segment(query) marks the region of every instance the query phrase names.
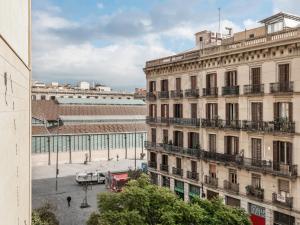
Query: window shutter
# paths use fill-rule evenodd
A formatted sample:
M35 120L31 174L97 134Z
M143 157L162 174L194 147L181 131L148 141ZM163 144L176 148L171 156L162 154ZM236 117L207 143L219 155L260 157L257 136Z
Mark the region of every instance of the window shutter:
M239 120L239 105L237 102L235 105L236 116L235 120Z
M224 151L225 149L224 153L227 154L228 154L228 142L227 144L228 140L228 137L226 136L224 136Z
M226 120L227 120L231 119L229 117L230 106L229 103L226 103Z
M239 138L238 137L234 137L235 143L234 155L235 154L239 154Z
M289 102L289 121L293 121L293 103L291 102Z
M274 103L273 104L273 110L274 116L274 120L277 120L279 117L279 112L278 108L279 104L280 103L276 102Z
M289 181L279 179L278 181L279 191L279 192L283 192L281 191L288 193L289 193Z
M292 150L293 144L289 142L287 144L287 154L288 164L291 165L292 165L293 161L292 159L293 155L293 150L292 152L293 148Z
M279 165L277 164L279 164L278 151L278 141L273 141L273 167L276 171L277 170L279 169Z

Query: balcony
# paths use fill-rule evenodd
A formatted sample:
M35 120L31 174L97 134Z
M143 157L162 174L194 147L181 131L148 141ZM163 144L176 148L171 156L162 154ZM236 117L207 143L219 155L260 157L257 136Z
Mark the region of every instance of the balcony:
M217 97L218 95L218 87L214 87L212 88L203 88L203 96L208 97Z
M176 146L168 144L145 142L145 147L151 151L164 152L181 156L188 157L196 159L201 159L206 161L219 162L225 164L223 165L228 165L239 168L243 168L248 170L262 173L266 174L267 173L272 175L277 176L288 178L297 178L298 172L297 165L292 165L281 164L278 162L274 162L270 160L258 160L250 158L243 157L242 155L234 155L223 153L214 152L206 151L202 149L198 148L187 148Z
M188 98L198 98L199 96L199 89L188 89L186 90L185 91L185 97Z
M172 90L171 93L171 98L174 99L179 99L183 98L183 91L181 90Z
M294 88L293 85L294 87L294 82L288 82L282 83L278 82L276 83L270 83L270 93L286 93L293 92Z
M242 120L242 129L248 131L256 131L267 132L274 133L272 132L291 133L295 133L295 122L287 121L288 120L269 121L248 121L244 120L243 122Z
M284 195L281 195L277 193L272 193L272 202L277 205L284 207L291 208L293 207L293 197L288 197Z
M169 170L169 166L165 164L160 164L160 171L167 172L168 174Z
M256 187L252 185L248 185L244 188L246 189L246 194L248 197L255 198L262 201L264 198L264 189Z
M148 92L146 95L146 99L149 101L155 101L157 96L156 97L156 92Z
M195 181L199 181L199 173L198 173L194 171L187 171L187 178Z
M169 91L160 91L162 92L158 92L158 97L161 99L169 99Z
M169 189L170 185L170 181L169 177L162 177L162 186L164 187L168 187Z
M200 125L200 119L194 118L170 118L170 123L174 125L183 126L199 127Z
M224 181L224 189L231 192L238 193L239 193L239 184L230 182L231 181L225 180Z
M157 117L153 117L147 116L146 119L146 123L149 124L153 124L158 123L158 118Z
M241 121L239 120L230 120L212 119L202 119L201 121L201 125L202 127L211 128L215 128L222 129L220 128L235 129L241 129Z
M241 121L239 120L225 120L224 123L225 121L225 125L224 127L228 129L241 129Z
M263 94L264 92L264 84L258 84L254 85L244 85L244 94L247 95L252 95Z
M151 117L147 116L146 119L146 123L149 124L169 124L170 120L170 118L166 117Z
M232 96L239 95L239 86L225 86L227 87L222 87L222 95L225 96L230 95Z
M213 177L208 175L205 175L205 184L212 187L217 188L218 186L218 178Z
M157 162L152 161L148 161L148 167L150 168L157 169Z
M178 176L182 177L183 175L183 169L174 167L172 169L172 174Z

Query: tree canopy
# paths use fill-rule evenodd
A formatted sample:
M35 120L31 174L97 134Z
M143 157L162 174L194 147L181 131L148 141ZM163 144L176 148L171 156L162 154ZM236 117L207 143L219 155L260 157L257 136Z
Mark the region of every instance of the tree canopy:
M53 206L48 203L37 209L33 210L32 215L32 225L59 225L59 223L55 215L52 211L53 211Z
M221 225L251 225L249 218L244 210L237 208L232 208L224 205L220 199L216 199L212 201L204 200L197 198L193 199L193 201L189 203L184 202L168 189L160 187L150 184L148 177L145 174L138 179L130 181L121 193L100 193L98 196L98 212L93 212L86 224L89 225Z

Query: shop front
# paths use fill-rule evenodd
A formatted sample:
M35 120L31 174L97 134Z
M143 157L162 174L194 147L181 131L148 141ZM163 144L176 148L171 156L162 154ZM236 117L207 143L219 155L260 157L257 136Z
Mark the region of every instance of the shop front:
M251 221L253 225L264 225L266 224L265 213L265 208L251 203L248 203L248 209L250 216Z
M184 182L176 180L173 182L175 182L174 189L175 192L178 197L184 200Z

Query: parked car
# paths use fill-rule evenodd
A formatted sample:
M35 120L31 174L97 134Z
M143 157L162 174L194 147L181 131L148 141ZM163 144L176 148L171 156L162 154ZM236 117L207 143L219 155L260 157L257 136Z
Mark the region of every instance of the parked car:
M75 179L78 184L83 184L87 183L94 184L98 183L99 184L105 184L105 177L104 173L97 171L93 171L95 172L84 172L76 173L76 177Z

